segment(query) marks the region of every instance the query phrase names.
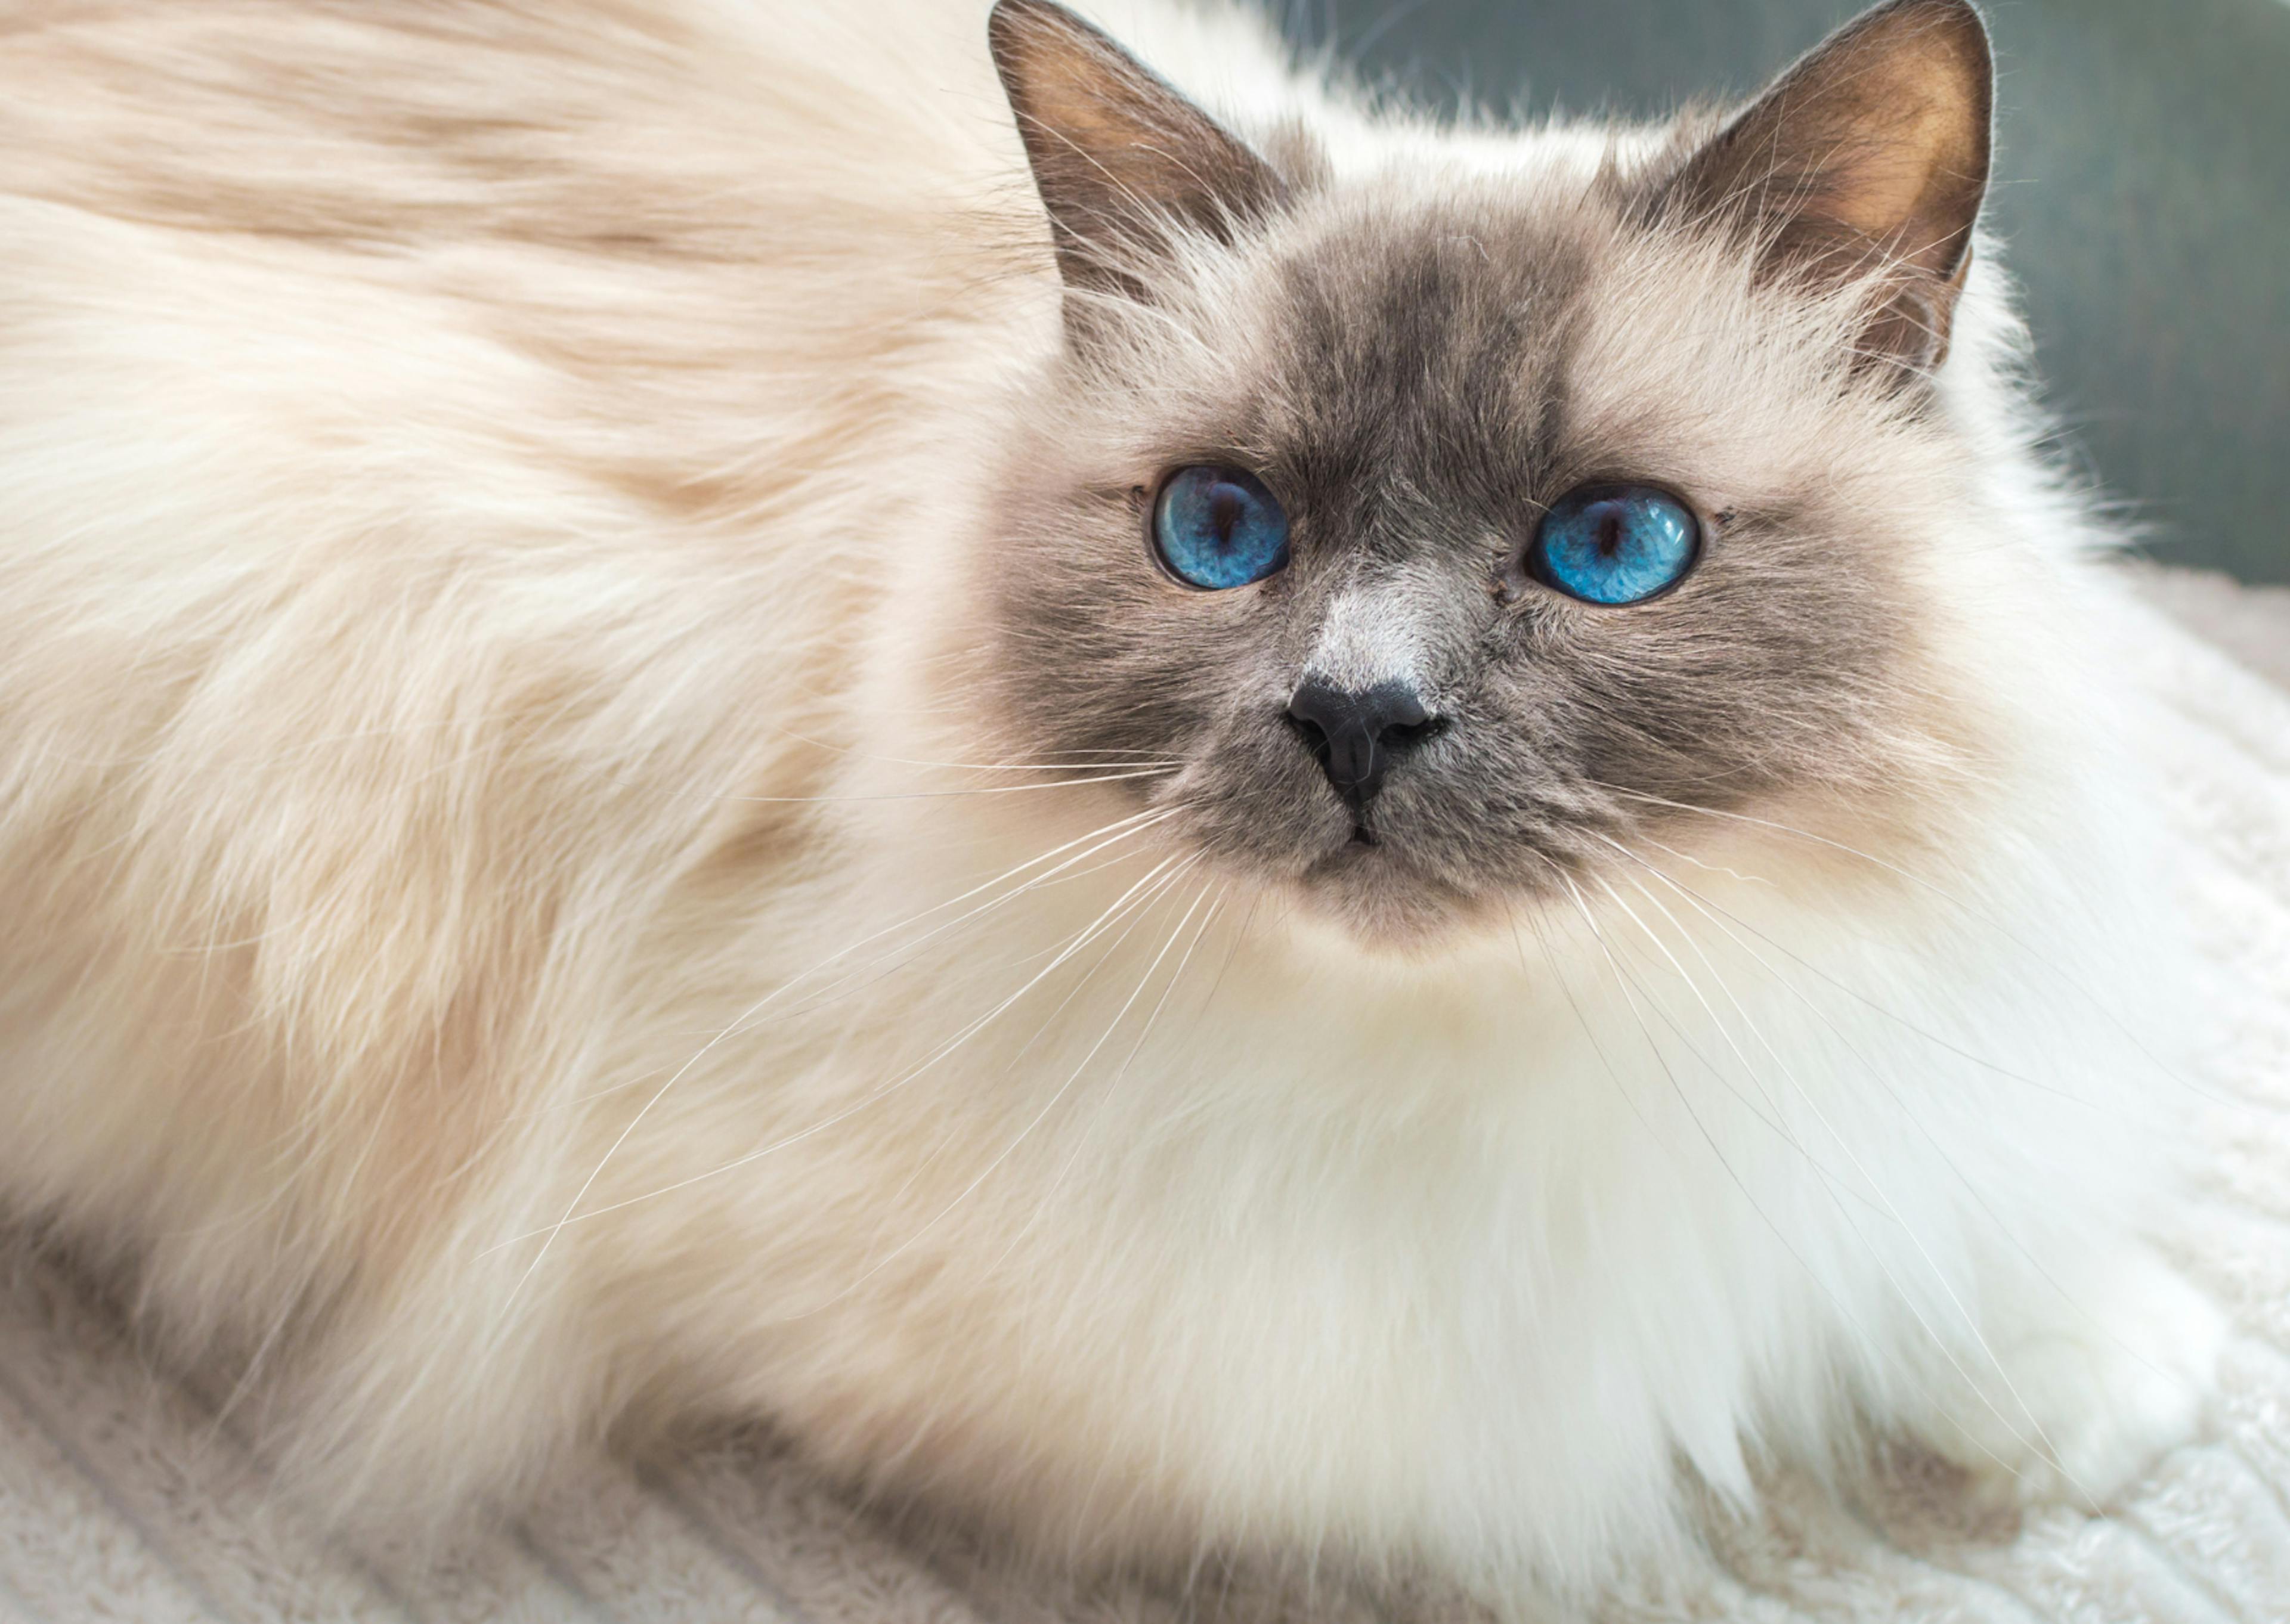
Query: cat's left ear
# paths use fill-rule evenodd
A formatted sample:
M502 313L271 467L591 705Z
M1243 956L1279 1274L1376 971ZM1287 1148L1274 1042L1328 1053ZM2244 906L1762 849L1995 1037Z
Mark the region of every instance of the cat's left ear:
M1869 358L1913 374L1928 372L1945 358L1954 307L1970 263L1974 229L1990 179L1995 75L1987 30L1970 0L1889 0L1817 47L1693 157L1665 189L1665 200L1695 217L1742 222L1758 236L1768 273L1822 282L1868 281L1871 303L1860 348Z
M988 24L991 53L1009 99L1050 221L1061 270L1070 289L1141 300L1149 292L1146 268L1178 232L1193 231L1229 241L1244 225L1277 206L1286 193L1281 179L1260 156L1099 30L1052 0L997 0Z

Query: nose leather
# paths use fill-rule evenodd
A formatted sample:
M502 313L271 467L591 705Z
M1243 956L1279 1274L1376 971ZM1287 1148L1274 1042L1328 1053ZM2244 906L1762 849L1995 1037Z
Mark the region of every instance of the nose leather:
M1357 812L1377 796L1393 763L1429 737L1437 724L1416 690L1404 682L1385 682L1363 690L1345 689L1318 679L1307 679L1295 692L1285 711L1289 723L1319 762L1333 789Z

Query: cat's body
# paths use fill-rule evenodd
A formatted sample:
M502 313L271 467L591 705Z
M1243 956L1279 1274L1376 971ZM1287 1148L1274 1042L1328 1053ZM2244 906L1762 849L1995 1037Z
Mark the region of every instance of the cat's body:
M1869 604L1797 600L1789 662L1741 636L1750 719L1786 711L1793 668L1836 675L1747 798L1589 831L1612 863L1550 852L1548 884L1490 900L1442 871L1453 933L1365 883L1323 908L1218 846L1221 812L1182 812L1184 751L1042 719L1088 709L1087 681L1042 667L1057 638L1116 672L1149 657L1062 609L1013 613L1034 555L992 550L1013 490L1142 486L1169 444L1044 388L1065 344L1057 269L985 45L983 9L909 1L321 6L198 2L127 13L60 7L0 43L0 1195L15 1213L130 1268L159 1327L252 1357L291 1446L349 1500L433 1509L524 1488L598 1430L763 1415L853 1479L1015 1527L1051 1554L1177 1562L1219 1546L1453 1572L1489 1589L1595 1580L1680 1534L1679 1465L1738 1496L1763 1452L1827 1463L1886 1430L2029 1474L2105 1491L2192 1413L2212 1324L2142 1247L2187 1004L2169 886L2087 527L2020 450L2002 296L1978 265L1923 416L1806 360L1838 331L1833 309L1789 337L1719 248L1642 264L1610 177L1664 150L1660 133L1388 131L1284 71L1251 23L1153 8L1116 29L1248 135L1317 176L1292 225L1304 242L1404 240L1424 308L1503 244L1502 198L1526 196L1621 292L1573 319L1561 399L1752 513L1916 493ZM1393 331L1338 323L1322 354L1376 356ZM1400 348L1438 354L1453 307ZM1182 592L1139 614L1226 612Z

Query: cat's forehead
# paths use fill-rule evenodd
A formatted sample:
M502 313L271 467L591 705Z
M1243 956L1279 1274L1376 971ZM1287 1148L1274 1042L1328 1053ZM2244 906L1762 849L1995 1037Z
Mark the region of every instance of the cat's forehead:
M1248 257L1241 275L1193 306L1194 342L1181 365L1203 384L1188 399L1227 403L1235 447L1293 468L1317 484L1402 474L1428 487L1516 491L1601 417L1597 389L1585 394L1574 357L1585 336L1602 329L1597 304L1628 258L1632 228L1617 188L1593 172L1459 175L1450 169L1427 177L1389 172L1357 187L1339 184L1304 203Z
M1288 339L1291 364L1317 382L1338 381L1421 396L1493 387L1548 354L1611 231L1586 196L1553 207L1474 190L1462 195L1419 200L1379 194L1336 199L1304 218L1271 255L1267 300Z
M1205 439L1293 473L1306 490L1392 489L1396 481L1442 500L1512 506L1522 497L1548 498L1556 481L1628 475L1711 482L1726 492L1779 493L1828 461L1824 447L1862 412L1838 396L1836 348L1824 349L1820 322L1795 309L1780 319L1740 245L1649 219L1644 205L1659 158L1639 151L1591 164L1570 148L1557 164L1390 168L1310 196L1233 268L1238 274L1194 304L1185 358L1169 357L1194 385L1168 397L1213 425Z

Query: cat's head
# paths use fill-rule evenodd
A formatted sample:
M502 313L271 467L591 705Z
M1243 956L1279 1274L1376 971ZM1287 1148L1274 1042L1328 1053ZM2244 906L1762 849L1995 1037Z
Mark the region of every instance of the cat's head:
M1926 839L1942 788L1978 775L1997 672L1968 654L1986 635L1958 608L2014 590L2011 524L1995 510L1986 423L1950 396L1947 364L1989 171L1991 65L1984 28L1966 0L1894 0L1836 36L1735 116L1490 139L1404 125L1334 156L1299 119L1240 140L1089 26L1047 0L1000 0L990 37L1046 211L1065 290L1065 350L994 493L987 580L993 701L1020 750L1046 758L1173 765L1119 787L1176 812L1164 832L1375 941L1421 942L1660 843L1692 851L1718 818Z

